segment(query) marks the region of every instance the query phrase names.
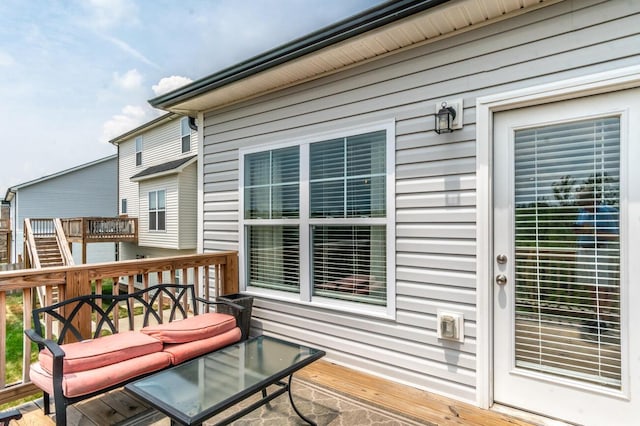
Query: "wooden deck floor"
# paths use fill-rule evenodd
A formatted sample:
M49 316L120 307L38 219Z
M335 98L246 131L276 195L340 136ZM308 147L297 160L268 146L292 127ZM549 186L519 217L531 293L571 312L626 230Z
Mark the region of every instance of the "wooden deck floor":
M399 412L417 420L423 420L425 424L450 425L532 426L540 423L521 420L495 411L485 410L463 403L375 377L321 360L296 373L297 377L330 389L376 405L384 409ZM75 404L67 409L69 426L81 425L86 426L98 425L99 426L117 424L149 409L123 391L114 391L102 396ZM43 414L43 410L33 402L19 407L24 418L11 424L24 425L54 425L54 421Z

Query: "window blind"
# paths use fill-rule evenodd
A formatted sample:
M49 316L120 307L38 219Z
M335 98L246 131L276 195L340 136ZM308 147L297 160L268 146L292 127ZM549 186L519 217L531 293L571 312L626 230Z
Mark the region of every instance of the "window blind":
M384 304L386 297L386 230L384 226L312 226L312 241L313 277L314 295L357 301L374 304Z
M377 218L386 217L386 132L380 131L344 138L315 143L310 145L310 217L320 219L344 219L343 225L314 223L311 230L312 258L312 279L314 295L381 305L386 303L386 225L355 225L350 223L350 219L361 218Z
M299 147L281 149L253 154L245 156L245 219L266 219L295 218L299 217Z
M385 217L386 213L386 133L382 131L340 139L310 144L310 203L311 217L340 217Z
M248 279L252 286L274 289L284 291L299 292L299 226L246 226L248 257Z
M293 225L282 225L282 219L299 219L299 147L291 147L282 149L256 153L245 156L244 176L245 184L245 206L244 213L245 219L266 219L274 221L270 224L252 225L245 225L246 244L248 256L247 269L248 283L253 286L292 292L298 292L300 283L299 270L299 227L297 223Z
M516 131L514 156L515 254L515 318L516 366L528 369L619 389L621 385L620 336L620 300L619 187L620 165L620 122L618 117L608 117L520 130Z

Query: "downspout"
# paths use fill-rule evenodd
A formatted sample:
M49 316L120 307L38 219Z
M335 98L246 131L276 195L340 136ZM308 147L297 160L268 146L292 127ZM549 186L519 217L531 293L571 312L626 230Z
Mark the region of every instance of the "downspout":
M204 172L203 158L204 146L204 125L197 130L197 200L196 237L197 253L204 253L204 196L203 192ZM204 289L209 287L209 282L205 282L205 276L201 275L199 278L199 283L201 283L200 294L205 294ZM200 123L204 123L204 113L200 112L198 115L198 119ZM192 118L189 116L189 125L191 126ZM194 274L199 272L194 271Z

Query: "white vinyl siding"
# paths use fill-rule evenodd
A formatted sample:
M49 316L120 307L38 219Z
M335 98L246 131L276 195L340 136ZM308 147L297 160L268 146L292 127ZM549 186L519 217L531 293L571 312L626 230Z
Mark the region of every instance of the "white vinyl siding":
M182 130L181 117L177 116L143 131L144 147L143 167L135 167L135 136L119 143L119 199L127 199L128 216L139 218L139 241L141 246L152 247L156 244L158 248L185 249L195 249L197 242L196 232L197 210L197 186L196 165L192 164L178 174L136 182L131 181L131 177L150 167L197 154L197 132L190 129L191 151L182 154ZM158 181L165 182L167 178L171 182L171 186L175 188L174 213L168 212L172 208L167 197L167 228L164 235L148 236L148 192L145 188L158 188Z
M178 224L178 185L176 175L140 182L140 193L141 195L139 209L140 213L139 220L139 246L166 248L177 249L179 229ZM166 196L165 221L166 226L164 230L150 230L148 205L149 207L149 195L156 191L165 191Z
M178 176L178 186L179 199L178 208L179 220L178 249L195 249L197 245L197 215L195 214L197 210L197 164L192 164L183 170Z
M204 133L204 250L239 250L238 173L239 151L352 126L361 126L374 121L395 120L395 201L396 319L392 321L305 306L281 300L256 298L253 314L265 333L286 337L325 348L333 360L455 398L476 402L476 293L488 283L476 282L476 123L475 98L639 63L640 59L640 37L635 30L640 24L640 4L635 2L590 0L578 2L563 2L395 54L317 80L283 90L252 101L205 114ZM439 136L433 130L435 106L439 101L463 98L464 129ZM464 342L452 344L436 338L436 313L440 309L464 314Z

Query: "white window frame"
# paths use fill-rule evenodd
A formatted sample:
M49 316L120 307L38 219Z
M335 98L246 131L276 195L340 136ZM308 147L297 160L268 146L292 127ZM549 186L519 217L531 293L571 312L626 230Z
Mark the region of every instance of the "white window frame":
M135 165L138 166L142 166L142 161L143 141L143 137L138 135L135 139Z
M148 230L150 232L166 232L167 224L167 193L166 189L156 189L148 192L147 197L147 208ZM158 212L163 210L165 214L164 223L164 228L159 230L157 226L158 222ZM164 195L164 208L162 209L158 208L159 204L158 199L158 193L163 191ZM154 229L151 228L151 222L149 219L149 215L154 211L156 215L156 228ZM151 210L149 206L150 200L153 193L156 200L156 210Z
M183 117L180 121L180 131L181 135L180 139L181 147L181 153L187 153L191 151L191 130L188 122L189 118L187 117ZM184 138L188 136L189 138L189 147L186 151L184 148ZM186 134L185 132L186 129Z
M267 298L308 305L316 307L377 317L395 319L396 311L395 244L395 120L388 120L361 126L356 126L289 139L239 150L239 254L241 291ZM378 306L317 296L312 296L311 267L311 225L316 224L328 225L347 223L345 219L310 218L309 185L309 168L301 165L309 164L309 156L310 144L338 138L343 138L382 130L386 131L386 218L348 218L349 225L386 225L386 306ZM244 221L244 167L245 155L293 146L300 146L300 187L299 191L300 209L299 218L262 221L253 219ZM278 225L299 225L300 237L300 293L292 293L247 286L246 281L246 241L244 228L246 224L257 225L263 224Z
M127 198L122 198L121 201L121 214L127 214L128 212L128 203Z

